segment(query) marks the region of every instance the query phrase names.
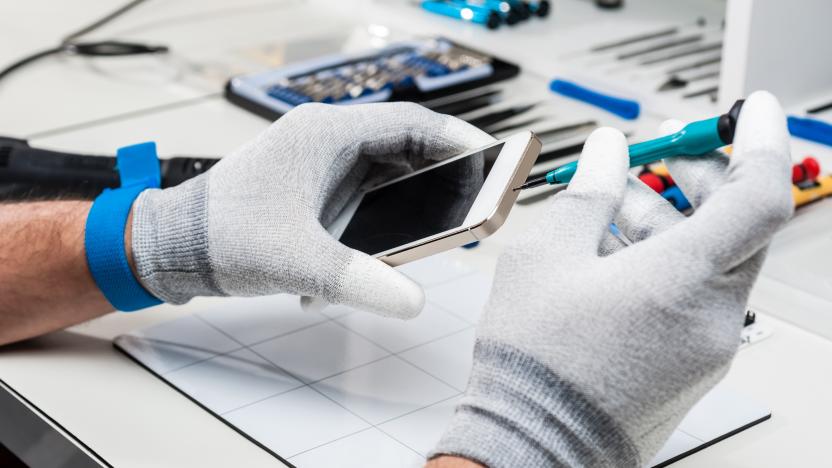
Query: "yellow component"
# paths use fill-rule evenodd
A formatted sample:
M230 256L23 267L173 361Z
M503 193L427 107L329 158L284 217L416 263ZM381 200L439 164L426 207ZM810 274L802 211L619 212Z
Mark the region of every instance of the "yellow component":
M732 145L729 145L724 147L720 150L725 154L730 156L732 153Z
M816 181L817 185L807 188L800 188L795 185L792 188L793 199L796 207L799 207L828 196L832 196L832 174L818 178Z
M651 172L660 176L668 176L669 172L665 164L663 163L658 163L660 164L651 165L650 168Z

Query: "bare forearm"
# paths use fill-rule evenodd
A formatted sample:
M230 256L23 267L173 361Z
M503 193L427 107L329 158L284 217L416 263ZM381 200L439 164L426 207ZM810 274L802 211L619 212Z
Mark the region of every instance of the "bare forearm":
M55 201L12 204L0 204L0 345L28 338L76 324L104 314L113 309L98 289L88 269L84 249L84 226L91 203L83 201Z

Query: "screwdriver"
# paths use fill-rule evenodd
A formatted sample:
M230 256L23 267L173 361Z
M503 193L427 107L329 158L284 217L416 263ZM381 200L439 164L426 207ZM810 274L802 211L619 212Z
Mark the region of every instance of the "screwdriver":
M667 157L676 156L701 156L733 142L735 128L744 100L737 100L728 112L720 116L690 123L676 133L629 146L630 168L658 161ZM551 185L568 183L574 175L579 163L575 161L556 168L543 176L528 181L514 190L522 190L547 184Z
M421 3L421 7L428 11L474 23L485 25L489 29L497 29L503 21L498 13L491 9L483 6L470 4L457 4L452 2L448 2L435 0L426 0Z

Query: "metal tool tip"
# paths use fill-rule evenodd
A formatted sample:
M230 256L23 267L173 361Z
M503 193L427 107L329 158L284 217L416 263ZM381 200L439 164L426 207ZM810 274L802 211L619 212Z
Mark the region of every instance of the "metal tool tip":
M527 180L527 182L517 187L513 188L513 191L517 191L522 190L529 188L540 186L549 183L545 177L535 178L536 179Z

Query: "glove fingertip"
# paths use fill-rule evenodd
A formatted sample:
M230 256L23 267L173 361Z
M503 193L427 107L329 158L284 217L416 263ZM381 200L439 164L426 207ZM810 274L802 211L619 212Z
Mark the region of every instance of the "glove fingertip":
M572 179L569 189L574 192L600 191L614 195L614 199L619 199L623 194L626 183L626 177L628 166L628 150L625 136L619 130L608 127L601 127L592 132L584 144L576 172Z
M786 158L789 154L789 135L785 113L776 97L767 91L755 91L748 98L743 106L737 126L734 145L739 157L744 153L753 154L755 158L759 158L758 153L769 156L786 164L791 168L790 159Z
M424 307L425 299L424 291L421 286L406 276L380 261L364 254L356 253L347 266L339 294L339 301L343 304L378 314L383 316L404 319L410 319L416 317Z

